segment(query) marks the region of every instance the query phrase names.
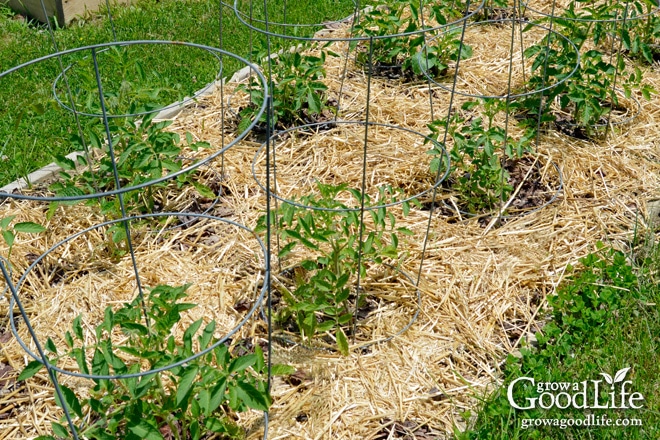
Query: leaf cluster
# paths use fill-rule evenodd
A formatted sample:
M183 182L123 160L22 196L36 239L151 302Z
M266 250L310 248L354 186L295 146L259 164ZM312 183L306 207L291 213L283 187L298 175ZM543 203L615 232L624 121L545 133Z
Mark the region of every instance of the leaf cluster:
M257 344L253 353L242 356L233 356L227 345L215 343L216 321L210 321L205 326L203 318L190 324L179 341L173 334L174 328L180 321L184 311L194 308L195 304L181 302L189 285L174 287L160 285L150 291L144 308L139 297L114 312L111 307L106 308L103 322L95 328L94 336L86 334L79 315L73 322L71 331L65 332L66 352L61 352L50 338L46 344L53 365L66 358L75 362L82 373L98 376L127 376L139 374L145 363L151 371L179 363L202 351L207 353L181 365L162 372L113 380L96 378L88 397L79 397L71 388L61 385L66 406L75 418L74 424L79 436L94 440L133 439L165 440L164 433L171 433L169 438L199 440L211 433L218 433L224 438L239 438L242 433L232 420L232 414L250 409L266 411L271 403L265 380L266 369L262 350ZM68 431L62 423L53 423L54 436L42 436L41 440L70 438ZM19 380L24 380L36 374L44 365L34 360L20 373ZM116 343L111 335L123 334L122 342ZM87 353L93 353L90 363ZM57 399L59 407L64 404Z
M507 200L514 189L508 182L509 175L503 165L507 159L517 159L531 151L531 135L527 134L517 141L508 135L503 128L493 123L494 117L507 104L500 100L482 100L488 121L481 116L465 116L459 112L454 113L451 117L434 121L429 126L432 137L439 139L447 130L447 137L454 141L450 153L450 176L452 187L461 197L460 205L465 211L475 214L491 211L500 204L502 200ZM426 152L434 156L431 164L431 173L436 174L444 159L442 149L436 146ZM473 101L469 101L462 106L462 111L473 111L480 103Z
M264 51L255 53L255 58L264 60L261 66L262 71L271 79L269 86L272 90L273 102L272 126L277 126L287 128L297 125L313 122L328 108L327 99L327 87L323 81L326 74L324 66L327 56L338 56L322 47L317 55L311 53L317 47L311 44L302 44L294 50L283 50L267 59ZM252 122L258 110L264 102L265 96L260 83L252 77L247 85L242 85L238 88L248 93L252 104L241 110L240 115L239 131L245 130ZM261 116L260 123L266 123L267 114Z
M358 210L350 209L337 199L340 193L347 191L358 203L363 199L360 191L348 188L347 184L329 185L317 183L320 195L304 196L298 203L313 209L303 208L295 204L285 203L273 214L282 246L277 256L285 259L297 248L302 248L308 256L296 265L303 270L297 275L291 290L282 288L282 294L286 307L279 312L278 320L284 322L291 319L295 321L303 338L311 338L318 334L334 331L338 349L344 354L348 354L346 333L342 327L354 321L354 311L350 299L357 296L351 287L359 273L362 279L367 278L366 263L370 261L380 264L388 260L397 261L400 256L398 234L410 235L411 231L402 227L397 228L395 216L384 207L369 210L373 228L364 231L364 239L360 241L360 214ZM396 201L396 191L381 186L379 197L374 201L368 194L364 195L365 205L379 205L388 201ZM260 219L257 231L265 230L265 216ZM409 201L403 203L405 213L410 209Z
M657 44L660 39L660 16L655 12L658 7L657 3L651 0L637 0L629 3L628 10L628 19L615 28L616 35L620 38L624 49L628 51L629 56L635 58L642 59L652 66L655 61L654 56L657 52ZM645 15L647 17L639 18L637 17Z
M154 121L156 114L152 113L141 118L118 118L109 121L109 130L112 137L113 155L110 154L109 146L104 140L104 126L97 121L93 122L86 128L85 139L77 135L72 135L72 142L82 150L91 150L90 155L99 151L103 153L97 164L93 164L88 154L78 155L75 161L64 156L56 156L56 163L64 170L59 173L61 178L49 187L58 196L77 196L113 190L117 187L114 174L115 166L120 187L135 186L161 178L166 174L180 171L183 166L182 152L184 147L196 151L202 148L210 148L210 143L195 141L190 133L185 134L185 144L178 133L166 131L173 121ZM168 183L160 182L139 190L128 192L124 199L128 207L127 211L155 212L155 197L157 189L165 187ZM203 197L215 198L211 189L195 180L195 172L180 174L176 181L178 187L188 184L192 184ZM109 198L101 201L101 210L103 214L115 219L122 217L118 198ZM121 225L116 225L113 230L115 244L126 238Z
M549 33L538 43L527 48L524 52L524 57L532 60L531 69L532 74L528 81L528 88L536 91L557 83L543 94L543 98L538 94L531 94L515 101L512 108L528 120L524 123L529 127L536 127L539 117L542 125L557 120L548 103L556 101L562 111L570 113L571 119L568 123L586 133L588 137L594 137L598 126L602 126L613 109L619 106L619 98L615 86L622 89L626 98L630 98L634 91L640 91L647 100L654 89L643 83L642 71L636 66L632 72L626 73L626 63L622 53L610 54L603 47L604 41L614 33L607 24L590 21L575 21L568 18L583 17L583 13L579 14L569 8L561 18L554 20L554 30L567 38L561 38L558 34ZM610 18L619 14L622 3L615 2L594 6L590 16L602 18ZM578 55L570 41L574 44L580 53L579 66L570 79L566 80L578 62ZM594 46L588 50L582 50L589 41ZM632 43L627 36L624 41L632 47Z
M395 0L388 3L387 7L377 7L362 14L360 20L355 26L356 35L360 37L373 37L369 42L353 43L353 47L358 46L356 60L358 64L367 66L370 64L378 69L400 66L403 74L410 78L420 77L424 71L435 77L443 75L447 70L450 61L460 59L469 58L472 54L472 47L462 44L457 36L460 32L460 28L453 28L442 30L435 34L420 31L446 24L460 17L466 6L461 2L436 2L425 4L420 8L420 3L414 0ZM398 34L411 34L394 37L389 36ZM425 45L431 39L434 44Z

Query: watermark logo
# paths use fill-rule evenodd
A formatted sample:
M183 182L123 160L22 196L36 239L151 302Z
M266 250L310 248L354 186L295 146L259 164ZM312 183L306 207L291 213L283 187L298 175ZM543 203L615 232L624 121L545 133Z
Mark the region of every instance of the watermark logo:
M630 367L617 371L613 376L606 373L599 373L605 379L583 381L574 383L568 382L536 382L534 378L526 377L520 377L511 382L507 390L508 403L514 408L520 410L530 410L539 408L548 410L552 408L565 409L571 407L577 409L638 409L643 407L644 398L642 394L631 390L632 381L625 379ZM524 386L525 382L536 388L538 396L517 399L514 397L516 386Z

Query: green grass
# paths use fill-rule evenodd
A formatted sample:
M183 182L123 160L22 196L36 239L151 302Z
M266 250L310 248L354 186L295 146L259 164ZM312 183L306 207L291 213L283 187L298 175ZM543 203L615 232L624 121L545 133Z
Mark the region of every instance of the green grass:
M610 249L603 248L581 260L581 266L574 271L570 278L549 301L552 308L550 323L538 335L538 346L521 350L522 358L509 357L504 368L504 384L484 399L482 407L470 429L456 435L459 440L478 439L498 440L529 439L600 439L605 440L634 439L660 439L660 393L657 379L660 375L658 356L660 345L660 312L657 305L660 300L659 280L660 254L658 247L646 245L644 252L636 252L634 258ZM626 379L632 382L627 389L632 392L640 392L644 397L641 409L589 409L559 408L519 410L513 408L507 396L508 386L515 380L523 376L533 378L538 382L565 382L572 383L604 379L600 372L614 376L616 372L629 367ZM604 415L610 419L640 419L643 426L613 427L579 427L535 426L523 430L524 419L585 419L590 413L599 418ZM527 382L519 382L513 389L513 396L518 406L526 407L525 403L541 394ZM602 381L601 391L610 392L609 385ZM605 395L601 393L601 405L606 399ZM593 401L594 396L591 392L588 400Z
M0 78L0 186L10 182L52 161L54 156L70 153L75 148L69 138L77 133L76 122L72 114L54 102L51 86L63 66L72 66L68 73L77 109L98 114L95 91L95 80L90 51L56 59L42 62ZM249 59L251 46L255 51L263 47L265 38L239 22L230 8L222 8L223 29L221 42L220 27L221 8L217 1L141 0L131 6L112 6L112 11L116 40L108 15L102 12L77 21L68 27L56 30L54 39L59 51L95 44L131 40L163 40L182 41L216 47ZM186 48L177 45L161 46L130 46L121 55L107 51L97 55L104 86L110 95L123 95L113 110L118 114L124 113L131 103L139 102L163 106L190 95L215 79L219 69L218 60L203 50ZM18 18L8 8L0 7L0 72L54 52L54 42L46 26L28 23ZM294 23L317 23L345 17L352 12L353 2L346 0L315 0L313 9L308 6L313 2L292 2L286 14L274 5L283 4L274 1L270 20ZM221 77L228 77L243 65L232 58L223 57ZM273 49L294 44L291 40L272 38L271 43ZM286 31L310 36L317 28L301 28ZM68 101L65 84L60 82L59 95L64 103ZM146 90L153 95L147 100L138 100L136 96ZM255 20L260 18L256 7L253 12ZM85 125L89 122L82 118L81 123Z

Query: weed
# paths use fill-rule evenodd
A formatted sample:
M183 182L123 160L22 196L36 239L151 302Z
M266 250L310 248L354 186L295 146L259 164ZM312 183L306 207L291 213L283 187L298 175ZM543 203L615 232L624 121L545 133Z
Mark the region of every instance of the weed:
M569 276L554 296L548 297L550 322L536 335L539 346L522 347L520 359L509 355L504 368L505 383L486 398L477 418L465 432L456 432L457 439L531 439L548 440L556 438L558 430L556 426L535 425L526 429L521 420L548 419L584 419L590 414L611 419L635 418L643 421L643 426L569 427L560 431L568 438L582 439L595 438L613 440L622 438L645 439L655 438L654 430L657 425L657 396L648 385L654 383L658 368L654 353L657 349L657 332L660 325L660 316L656 307L648 307L658 300L657 282L647 279L651 272L647 266L634 267L623 253L606 247L599 243L597 251L581 259L579 268L568 267ZM643 409L631 412L615 409L552 408L545 410L538 408L523 411L512 408L509 398L521 403L539 396L537 387L518 385L508 397L507 387L512 381L524 376L534 378L536 382L591 383L602 376L611 384L610 372L626 373L631 368L631 388L642 392L644 398Z

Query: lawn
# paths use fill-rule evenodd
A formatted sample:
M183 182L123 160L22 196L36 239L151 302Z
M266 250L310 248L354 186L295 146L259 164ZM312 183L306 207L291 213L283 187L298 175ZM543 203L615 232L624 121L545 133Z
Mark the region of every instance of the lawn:
M0 7L0 72L55 52L55 44L60 51L112 41L151 40L181 41L219 48L246 58L251 58L250 48L263 54L265 40L256 33L249 32L237 19L232 8L205 1L164 1L146 0L127 7L115 7L111 22L103 12L89 15L65 28L56 30L52 37L46 25L26 21L23 17L14 15L7 7ZM76 79L95 86L90 55L88 51L65 56L62 60L52 59L26 68L0 79L0 156L0 187L52 161L54 156L71 153L75 148L71 140L77 122L71 112L65 111L54 101L51 88L62 66L77 66L69 71L73 76L71 88L75 88ZM100 56L99 61L104 81L115 81L118 90L123 82L132 83L135 89L143 88L160 91L153 103L162 107L192 94L219 76L229 78L241 64L230 58L224 59L220 70L217 58L201 50L174 46L134 47L126 52L128 62L112 56ZM314 9L291 7L287 12L289 20L299 19L301 23L320 23L332 18L343 18L353 10L350 2L340 2L338 9L333 0L316 1ZM270 41L272 50L291 44L275 37ZM66 103L66 90L60 80L60 99ZM316 28L300 28L301 35L313 33ZM84 112L86 100L83 96L77 104ZM275 14L272 20L282 19L281 15ZM220 22L224 26L221 39Z

